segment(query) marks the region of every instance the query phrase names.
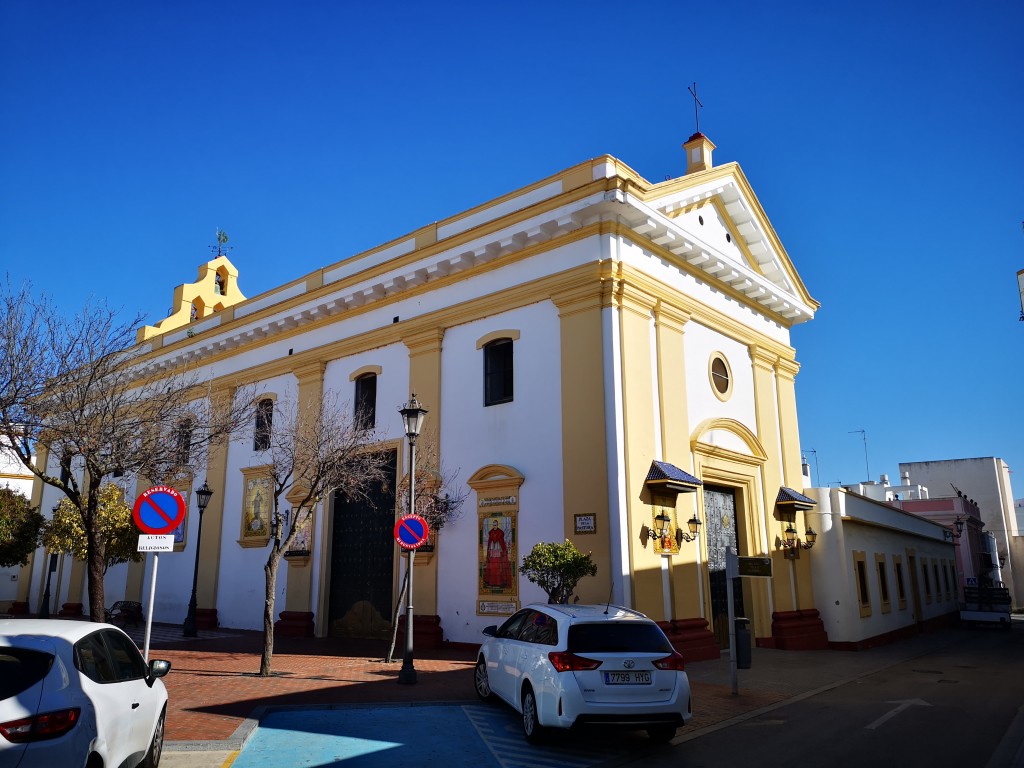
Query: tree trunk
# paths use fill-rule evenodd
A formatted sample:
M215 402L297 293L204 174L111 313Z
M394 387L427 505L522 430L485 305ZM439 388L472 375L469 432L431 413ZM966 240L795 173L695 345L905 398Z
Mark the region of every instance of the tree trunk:
M280 564L282 550L272 545L268 560L264 568L266 577L265 604L263 627L263 648L260 666L259 675L263 677L270 677L274 638L274 615L277 572Z
M89 610L90 620L94 622L105 622L105 591L104 587L105 561L105 544L98 529L98 488L90 484L86 499L86 513L83 520L87 541L87 588L89 600Z

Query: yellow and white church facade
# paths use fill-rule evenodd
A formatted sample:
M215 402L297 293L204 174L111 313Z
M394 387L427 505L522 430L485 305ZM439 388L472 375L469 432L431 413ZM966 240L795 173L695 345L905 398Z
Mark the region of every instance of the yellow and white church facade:
M788 616L817 642L822 638L807 556L784 544L788 526L803 536L811 500L803 496L795 385L799 367L789 335L793 326L812 319L817 308L738 164L712 165L713 143L698 132L685 143L686 173L652 184L613 156L598 157L250 298L240 292L246 276L223 255L201 266L197 282L177 288L173 315L138 332L143 363L154 376L187 364L205 372L216 391L251 383L268 398L306 402L333 391L341 402L373 397L373 417L397 481L409 471L400 408L413 392L428 411L426 437L469 495L463 513L435 538L433 553L417 555L414 604L448 642L479 642L481 629L524 604L547 599L516 567L536 542L570 540L597 562L598 574L579 583L578 600L630 605L661 621L685 645L708 649L727 642L724 549L771 560L771 578L743 579L734 605L761 644L780 645ZM283 629L315 635L377 633L393 621L403 561L392 534L399 501L384 487L374 508L322 498L300 550L291 555L278 580ZM267 536L258 501L266 458L251 436L215 451L193 481L216 492L204 514L198 593L200 626L261 627ZM190 511L174 553L161 558L154 621L182 622L189 600L198 518L191 486ZM112 567L106 578L107 599L141 599L149 588L149 562ZM54 604L74 604L86 599L84 569L78 564L67 568ZM41 595L42 565L28 565L21 598L34 607ZM44 510L56 503L54 489L35 489Z

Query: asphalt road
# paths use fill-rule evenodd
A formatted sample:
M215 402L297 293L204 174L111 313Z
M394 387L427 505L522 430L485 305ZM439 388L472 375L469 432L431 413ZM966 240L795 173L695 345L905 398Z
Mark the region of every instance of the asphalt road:
M645 768L757 765L761 768L816 765L837 768L894 765L903 768L957 766L974 768L1024 765L1020 749L1024 726L1024 633L1019 622L1011 633L989 627L963 633L960 642L780 707L674 747L671 755L660 755L644 762Z

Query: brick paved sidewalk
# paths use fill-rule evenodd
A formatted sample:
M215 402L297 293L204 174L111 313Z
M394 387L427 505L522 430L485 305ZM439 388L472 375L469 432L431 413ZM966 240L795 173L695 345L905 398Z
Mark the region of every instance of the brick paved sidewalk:
M182 642L151 641L150 658L170 659L173 668L164 680L169 696L166 736L167 741L226 740L258 707L373 702L455 701L474 699L472 669L475 649L471 647L418 652L415 661L418 682L414 685L398 685L397 677L401 664L401 649L396 650L397 661L386 664L387 642L329 639L276 639L271 676L263 679L258 674L263 637L257 632L239 632L227 637L203 638L200 631L200 639Z
M340 703L462 701L475 700L472 672L476 646L458 646L437 650L418 650L416 656L417 684L398 685L402 647L396 649L396 662L384 663L388 643L362 640L281 638L276 641L271 678L258 677L262 638L258 632L217 633L218 637L200 636L198 640L166 642L155 631L149 657L170 659L173 671L164 679L169 692L166 738L170 742L227 740L254 710L264 706L311 706ZM785 699L787 694L779 691L743 689L734 697L729 686L691 680L695 716L686 730L701 729Z

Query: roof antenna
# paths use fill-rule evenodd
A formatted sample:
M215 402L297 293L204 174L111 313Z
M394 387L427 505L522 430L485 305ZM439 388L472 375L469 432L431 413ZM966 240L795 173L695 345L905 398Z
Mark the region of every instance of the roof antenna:
M867 432L863 429L849 431L848 433L852 434L855 433L859 433L862 435L864 447L866 469L867 475L866 482L871 483L871 477L868 459L868 451L866 433Z
M610 604L612 597L613 590L613 586L610 586L608 599L604 613L604 615L609 615Z
M704 106L700 101L697 95L697 85L695 81L691 87L688 87L688 91L692 96L694 100L696 134L700 134L699 125L699 119L698 106L702 108Z

